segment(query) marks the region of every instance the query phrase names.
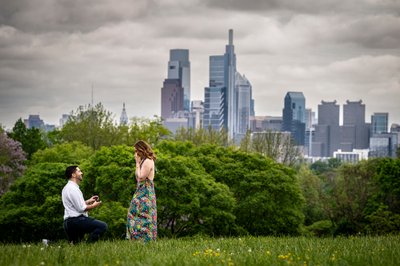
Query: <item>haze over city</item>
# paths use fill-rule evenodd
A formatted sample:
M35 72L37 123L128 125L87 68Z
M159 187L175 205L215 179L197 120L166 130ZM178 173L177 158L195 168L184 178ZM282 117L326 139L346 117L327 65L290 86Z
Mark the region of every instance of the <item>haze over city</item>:
M310 0L296 1L199 1L195 0L175 1L114 1L107 0L63 2L53 0L47 1L23 1L1 0L0 19L0 124L10 129L19 118L27 118L29 114L38 114L48 124L58 124L62 114L68 113L92 101L92 87L94 103L101 102L118 119L125 101L128 116L150 117L161 114L161 87L166 76L169 50L177 48L189 49L191 68L191 100L204 100L204 87L208 86L209 56L223 54L228 38L228 29L233 29L238 71L246 76L252 84L256 115L281 116L285 94L289 91L300 91L304 93L307 107L316 111L321 100L330 101L336 100L340 106L348 100L357 101L361 99L366 106L366 122L370 121L370 115L375 112L389 112L389 123L400 123L400 2L388 0L377 1L367 0L357 0L344 3L337 1L326 1L319 3Z

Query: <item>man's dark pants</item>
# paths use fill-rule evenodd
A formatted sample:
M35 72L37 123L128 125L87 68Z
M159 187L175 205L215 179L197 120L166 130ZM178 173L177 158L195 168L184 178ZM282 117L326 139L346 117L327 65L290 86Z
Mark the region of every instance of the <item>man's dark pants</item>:
M86 233L90 234L87 242L96 242L99 238L107 229L107 224L104 222L88 217L81 215L81 216L69 218L64 221L64 229L68 237L69 242L76 243L80 242L83 238Z

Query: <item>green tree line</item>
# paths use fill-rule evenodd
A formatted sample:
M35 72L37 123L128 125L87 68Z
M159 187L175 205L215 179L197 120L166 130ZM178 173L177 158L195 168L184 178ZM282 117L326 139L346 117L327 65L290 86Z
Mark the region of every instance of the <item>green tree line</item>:
M7 172L10 183L3 186L7 192L0 197L0 241L5 242L35 241L44 238L55 240L65 238L62 226L63 209L60 192L66 181L63 177L65 168L73 163L79 165L84 172L84 180L81 185L85 196L99 194L103 201L101 208L94 210L90 215L109 223L108 238L121 238L125 231L126 215L132 194L135 189L134 172L133 143L142 138L152 144L158 157L156 164L156 185L159 233L160 237L179 237L200 234L215 236L256 235L337 235L398 233L400 228L400 160L387 158L364 161L354 165L342 164L336 159L309 165L293 160L297 151L290 145L290 141L280 142L281 136L267 133L251 140L247 135L240 147L233 146L227 138L226 133L209 130L182 130L173 135L164 128L160 119L132 119L130 126L119 126L112 123L111 115L99 104L93 107L78 109L63 129L47 134L32 134L19 120L8 137L1 131L4 141L0 143L0 159L8 165L19 165L13 173ZM19 156L10 157L9 147L17 147ZM20 162L26 154L28 158L24 165ZM7 139L14 137L22 146ZM287 162L281 158L290 158Z

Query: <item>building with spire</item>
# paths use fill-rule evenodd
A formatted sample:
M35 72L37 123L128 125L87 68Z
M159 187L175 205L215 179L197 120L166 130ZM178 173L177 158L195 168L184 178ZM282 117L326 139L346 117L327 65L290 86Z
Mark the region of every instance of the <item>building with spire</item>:
M225 48L225 55L220 55L210 56L209 79L209 86L205 88L204 108L203 127L206 128L211 127L217 130L225 129L227 131L229 138L238 142L240 138L250 126L250 114L254 112L254 101L252 98L252 88L250 83L247 78L241 75L237 72L236 63L236 56L234 51L233 38L233 30L229 29L228 43Z
M126 112L125 103L123 103L123 107L122 112L120 118L120 125L128 125L129 120Z

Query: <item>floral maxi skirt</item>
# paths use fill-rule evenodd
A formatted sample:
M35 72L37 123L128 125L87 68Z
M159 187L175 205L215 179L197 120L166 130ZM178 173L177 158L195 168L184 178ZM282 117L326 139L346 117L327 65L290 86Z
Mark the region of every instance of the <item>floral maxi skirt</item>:
M128 210L127 217L127 223L126 238L132 240L142 240L145 242L152 240L156 240L157 234L157 211L155 190L153 181L147 179L139 184L133 196Z

